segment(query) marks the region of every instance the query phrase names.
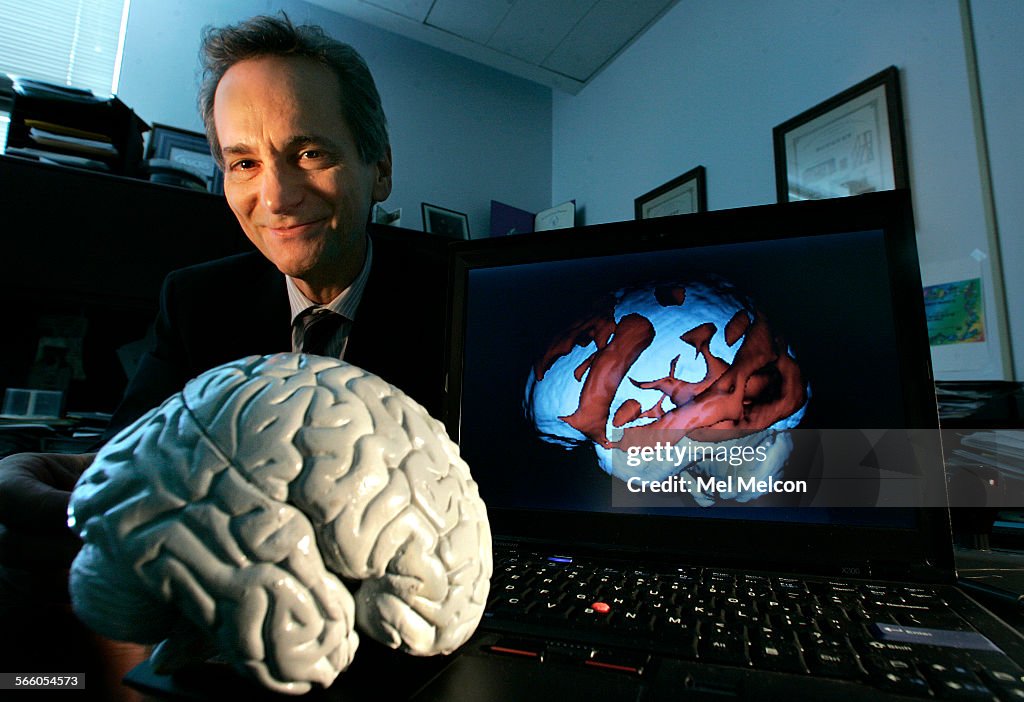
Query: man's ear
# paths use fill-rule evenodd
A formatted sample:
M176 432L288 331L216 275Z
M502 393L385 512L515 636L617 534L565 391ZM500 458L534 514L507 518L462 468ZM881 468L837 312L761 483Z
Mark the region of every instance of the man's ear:
M373 188L372 197L373 202L382 202L388 198L392 189L392 154L390 145L388 145L382 158L376 162L375 166L376 170L376 176Z

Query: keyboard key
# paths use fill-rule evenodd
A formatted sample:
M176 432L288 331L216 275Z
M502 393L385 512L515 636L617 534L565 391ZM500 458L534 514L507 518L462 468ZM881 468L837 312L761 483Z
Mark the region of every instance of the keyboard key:
M924 672L937 696L946 699L981 700L996 700L995 695L967 665L959 664L934 662L923 666Z
M615 610L610 614L611 624L614 628L633 634L645 634L653 631L653 617L644 613L637 608L622 608L624 609Z
M520 595L502 596L497 599L492 608L494 612L501 614L520 615L525 615L537 603L529 597L529 591Z
M980 682L962 682L954 680L947 680L940 683L933 683L933 688L937 697L942 699L971 700L999 702L995 694Z
M901 694L925 697L931 697L932 692L925 678L915 671L898 672L890 671L872 678L873 684L885 690Z
M680 617L668 615L656 619L654 631L656 636L666 641L673 651L682 651L689 657L695 656L697 652L698 626L695 621L688 621Z
M1024 685L1024 678L1019 669L1015 670L999 668L987 668L980 671L982 679L991 684L998 685Z
M973 631L972 627L965 621L953 612L949 611L941 611L937 612L911 610L907 611L894 611L898 623L907 626L956 631Z
M750 644L749 648L751 660L756 667L772 671L803 674L808 672L799 647L792 641L781 638L774 639L766 638Z
M532 609L532 615L542 619L558 622L567 622L576 608L575 604L556 601L548 601L550 602L540 603Z
M607 628L610 624L612 617L608 612L602 612L595 609L592 605L574 609L574 623L581 627L598 629Z
M705 623L699 626L698 654L701 659L711 662L726 663L736 665L748 665L750 661L747 643L747 631L745 627L727 624L722 621L709 624Z
M810 670L813 674L844 679L854 679L862 677L866 674L860 665L858 660L851 650L839 650L828 647L804 651L804 656Z

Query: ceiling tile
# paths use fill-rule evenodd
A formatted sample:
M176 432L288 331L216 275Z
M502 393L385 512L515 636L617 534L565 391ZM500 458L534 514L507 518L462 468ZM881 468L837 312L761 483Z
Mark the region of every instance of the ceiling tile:
M426 19L426 24L481 44L486 44L511 7L514 0L436 0Z
M562 0L555 2L548 0L518 0L504 18L488 42L491 48L504 52L528 62L539 65L560 45L565 37L599 0Z
M434 0L362 0L366 4L378 7L417 21L422 22L426 19Z
M314 4L443 50L521 77L575 94L644 30L660 18L677 0L307 0Z
M600 0L596 4L543 63L544 67L585 83L604 65L622 50L651 23L661 16L662 12L673 4L675 0L634 0L630 2L619 0Z

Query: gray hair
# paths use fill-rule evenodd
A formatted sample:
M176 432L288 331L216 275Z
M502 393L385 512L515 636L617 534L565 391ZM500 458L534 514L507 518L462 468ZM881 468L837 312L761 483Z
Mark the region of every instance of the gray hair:
M229 68L241 61L267 56L299 57L312 59L331 70L337 77L342 98L341 113L351 131L361 158L367 164L381 160L385 156L389 143L386 118L374 80L362 56L351 46L328 36L320 27L313 25L294 25L283 12L281 17L257 16L237 24L219 28L208 27L203 33L201 55L203 78L199 93L199 107L213 156L218 163L223 166L221 150L213 119L215 91L219 82Z

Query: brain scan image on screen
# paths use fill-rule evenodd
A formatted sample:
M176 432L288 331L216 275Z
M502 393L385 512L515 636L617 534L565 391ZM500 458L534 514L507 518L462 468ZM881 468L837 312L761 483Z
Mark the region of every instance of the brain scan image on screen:
M614 290L557 335L529 369L524 401L525 415L543 441L572 450L588 445L594 449L596 467L624 482L635 476L654 481L672 477L736 477L764 479L779 477L793 448L791 431L801 423L811 398L811 388L785 335L734 284L719 278L651 283ZM757 500L759 493L694 491L690 496L700 505ZM630 448L668 446L672 449L657 453L657 460L626 461ZM722 457L739 455L744 447L756 460L737 461Z

